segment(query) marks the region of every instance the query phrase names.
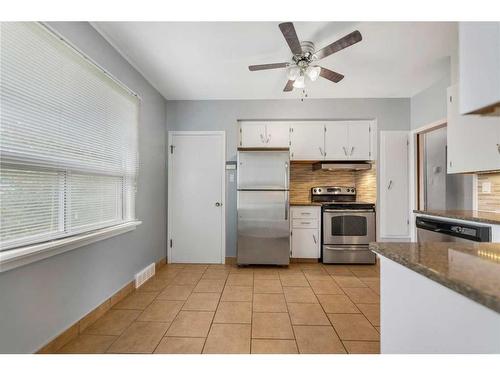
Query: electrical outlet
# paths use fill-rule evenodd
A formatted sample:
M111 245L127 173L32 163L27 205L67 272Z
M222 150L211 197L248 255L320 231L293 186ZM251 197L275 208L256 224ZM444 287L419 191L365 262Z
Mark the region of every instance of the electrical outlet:
M481 192L484 193L488 194L491 193L491 182L487 181L486 182L482 182L481 187Z

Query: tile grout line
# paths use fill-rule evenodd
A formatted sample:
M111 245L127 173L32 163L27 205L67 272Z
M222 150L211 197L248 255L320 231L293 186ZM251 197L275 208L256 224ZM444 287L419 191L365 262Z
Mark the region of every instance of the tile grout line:
M202 347L200 355L201 354L203 354L208 338L209 334L210 334L217 310L221 301L224 290L227 283L227 279L229 278L230 272L226 277L224 281L224 284L218 300L217 305L213 314L212 319L210 323L209 328ZM203 274L205 274L206 270L205 271Z
M364 317L369 323L372 327L374 329L378 332L379 336L379 341L377 342L380 342L380 333L371 322L368 318L358 306L358 304L353 301L350 296L346 293L345 292L343 287L339 285L342 289L347 297L356 307ZM377 294L379 298L379 302L377 303L370 303L373 304L378 304L380 310L380 295L376 293ZM358 276L353 273L356 278L358 279L364 284L359 278ZM365 289L363 288L350 288L353 289ZM371 290L367 285L366 288L370 289ZM354 341L352 340L345 340L348 341ZM360 341L365 341L363 340L357 340ZM380 275L377 276L380 278Z
M188 299L191 294L193 293L194 287L193 288L190 293L187 297L186 300L182 301L183 302L178 312L177 312L167 328L165 332L153 350L151 354L153 354L156 350L160 344L163 339L165 338L168 331L175 320L181 311ZM173 285L170 283L174 280L170 281L168 285L164 287L162 291L155 299L156 300L159 295L166 289L169 287L167 286Z
M350 354L344 344L341 338L334 325L330 320L328 316L328 315L324 309L323 305L320 302L313 288L313 292L318 300L318 302L326 316L331 326L338 338L341 343L341 344L344 349L346 354ZM327 270L325 270L328 274L331 277ZM306 278L309 284L309 279ZM322 269L325 269L323 268L325 267L321 266ZM334 283L335 281L332 277L333 281ZM339 287L341 286L339 285L338 285Z

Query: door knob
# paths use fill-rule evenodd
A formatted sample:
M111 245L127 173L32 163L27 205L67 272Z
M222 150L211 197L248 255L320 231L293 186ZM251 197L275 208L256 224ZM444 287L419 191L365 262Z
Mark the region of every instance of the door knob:
M218 202L217 203L216 201L215 206L218 207L222 206L222 203Z

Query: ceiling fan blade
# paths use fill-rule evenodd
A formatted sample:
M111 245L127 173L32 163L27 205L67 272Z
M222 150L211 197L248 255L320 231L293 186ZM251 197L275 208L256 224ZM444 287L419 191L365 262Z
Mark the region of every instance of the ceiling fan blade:
M271 63L271 64L251 65L248 67L250 71L255 71L264 70L281 68L285 68L289 66L291 64L287 63Z
M294 55L301 55L302 53L302 49L293 24L292 22L288 22L284 23L278 24L281 31L285 38L285 39L291 50Z
M317 59L321 59L326 57L341 50L350 46L362 40L361 33L357 30L336 41L314 53Z
M344 75L341 74L322 67L321 66L320 75L320 76L331 81L336 83L340 81L344 78Z
M293 90L293 85L294 81L292 80L288 80L288 81L285 86L283 90L285 92L289 92Z

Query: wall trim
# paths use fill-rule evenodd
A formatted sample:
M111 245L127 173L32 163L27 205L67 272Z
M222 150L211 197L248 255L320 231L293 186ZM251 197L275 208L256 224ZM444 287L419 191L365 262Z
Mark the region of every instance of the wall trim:
M417 146L417 135L421 133L425 133L430 131L435 128L439 128L447 124L447 118L443 118L415 129L411 129L409 133L409 151L408 149L409 165L408 177L409 179L409 207L410 233L410 242L416 242L416 236L415 215L413 211L417 208L417 193L416 184L418 183L417 176L417 160L416 156L418 151Z
M57 335L41 348L34 353L39 354L55 354L65 345L80 335L91 325L112 308L116 304L121 301L135 290L135 282L133 280L125 284L125 285L111 296L69 327ZM156 262L155 263L155 273L166 264L166 258L163 258Z
M135 230L142 222L138 220L134 221L123 223L112 226L50 241L21 247L0 252L0 273L35 262L50 257L85 246L90 244Z

